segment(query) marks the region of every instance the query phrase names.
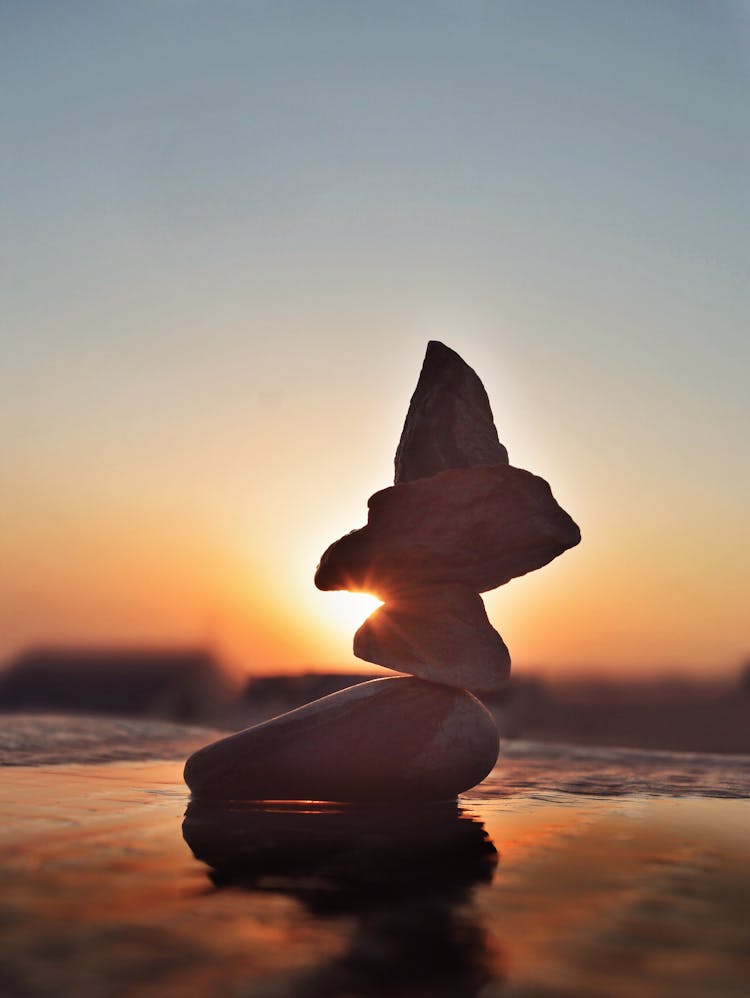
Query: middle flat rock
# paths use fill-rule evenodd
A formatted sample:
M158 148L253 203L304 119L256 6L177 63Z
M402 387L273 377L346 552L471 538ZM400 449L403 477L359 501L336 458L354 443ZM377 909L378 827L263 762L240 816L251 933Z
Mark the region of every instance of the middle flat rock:
M432 587L400 596L393 602L385 603L372 613L354 635L353 653L360 658L398 671L410 673L421 678L479 692L499 691L507 685L510 668L510 655L502 639L489 622L482 599L478 594L464 586L453 584Z
M321 590L343 589L368 592L387 600L397 594L431 585L455 582L482 593L541 566L580 542L580 531L574 521L556 502L547 481L526 471L505 464L445 470L438 474L381 490L370 498L368 524L340 538L326 550L316 571L315 584Z
M493 717L471 693L409 677L394 677L361 683L206 746L187 759L184 778L196 798L235 800L400 801L445 801L477 784L491 771L498 754L498 733Z

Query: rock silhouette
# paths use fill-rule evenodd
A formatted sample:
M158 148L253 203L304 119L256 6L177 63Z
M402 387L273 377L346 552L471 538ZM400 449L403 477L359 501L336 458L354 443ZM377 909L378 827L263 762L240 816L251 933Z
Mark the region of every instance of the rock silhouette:
M200 749L187 762L184 778L196 796L216 799L364 801L447 801L480 781L493 766L498 752L498 733L490 712L469 692L408 677L376 679L335 693Z
M488 620L480 594L540 567L581 541L579 528L554 498L547 482L529 472L509 465L507 451L499 441L487 395L477 375L452 349L432 340L410 405L395 458L395 484L371 496L367 524L334 542L323 554L314 579L318 589L372 592L385 601L354 635L354 654L366 660L410 675L353 686L201 749L186 763L185 778L196 798L231 800L305 800L367 802L449 800L484 779L497 759L498 735L493 718L472 692L501 690L510 672L510 657L503 641Z
M580 530L571 518L556 502L546 481L526 471L509 466L498 465L446 470L433 476L381 490L370 497L368 525L344 536L325 550L314 580L319 589L371 592L384 600L421 587L442 583L461 583L478 593L493 589L520 575L541 567L580 541Z
M443 470L479 465L508 464L508 451L499 441L486 391L479 377L454 351L437 341L429 341L421 373L409 407L395 457L395 484L433 475Z
M465 585L452 583L427 587L412 594L405 594L397 601L384 604L371 614L354 636L354 652L359 658L425 679L483 692L497 691L505 686L510 670L510 655L502 639L489 622L481 597Z

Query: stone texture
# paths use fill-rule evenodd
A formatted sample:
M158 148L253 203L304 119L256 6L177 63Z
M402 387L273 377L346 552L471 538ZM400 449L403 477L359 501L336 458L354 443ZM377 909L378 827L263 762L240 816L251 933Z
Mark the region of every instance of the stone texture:
M187 760L184 777L195 797L228 800L433 801L448 800L482 780L494 766L498 749L498 733L492 716L480 702L467 692L405 676L365 682L203 747Z
M508 464L508 453L498 438L487 394L480 379L458 354L438 341L429 341L417 386L411 400L395 457L395 484L430 476L447 469L479 465Z
M367 661L429 680L479 692L498 691L506 686L510 669L510 656L504 642L489 622L481 596L464 586L453 584L430 587L412 594L405 594L393 602L384 604L373 612L354 635L354 655Z
M367 591L387 600L401 593L446 582L458 582L477 592L485 592L544 565L580 541L580 530L568 514L557 504L546 481L528 472L505 464L448 470L436 475L384 489L370 497L368 524L336 541L324 553L314 579L319 590Z

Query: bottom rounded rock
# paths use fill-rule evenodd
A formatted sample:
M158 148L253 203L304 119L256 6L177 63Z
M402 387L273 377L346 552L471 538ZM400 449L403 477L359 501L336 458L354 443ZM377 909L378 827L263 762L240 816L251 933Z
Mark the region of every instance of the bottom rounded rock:
M449 800L481 781L494 766L498 752L498 732L492 715L471 693L407 676L373 680L348 688L198 749L186 762L184 778L196 798L232 800L391 801L438 801Z

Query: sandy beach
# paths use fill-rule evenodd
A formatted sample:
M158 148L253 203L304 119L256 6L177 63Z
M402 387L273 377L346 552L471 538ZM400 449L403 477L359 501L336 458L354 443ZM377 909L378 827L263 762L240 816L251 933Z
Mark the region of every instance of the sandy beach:
M0 788L3 809L0 989L7 996L241 995L246 996L440 995L523 996L744 996L750 973L747 927L750 911L750 758L506 743L493 774L454 808L444 805L403 810L312 805L232 806L222 813L190 810L181 771L185 750L212 737L211 731L139 722L95 721L85 732L61 718L10 718L3 737L6 764Z

